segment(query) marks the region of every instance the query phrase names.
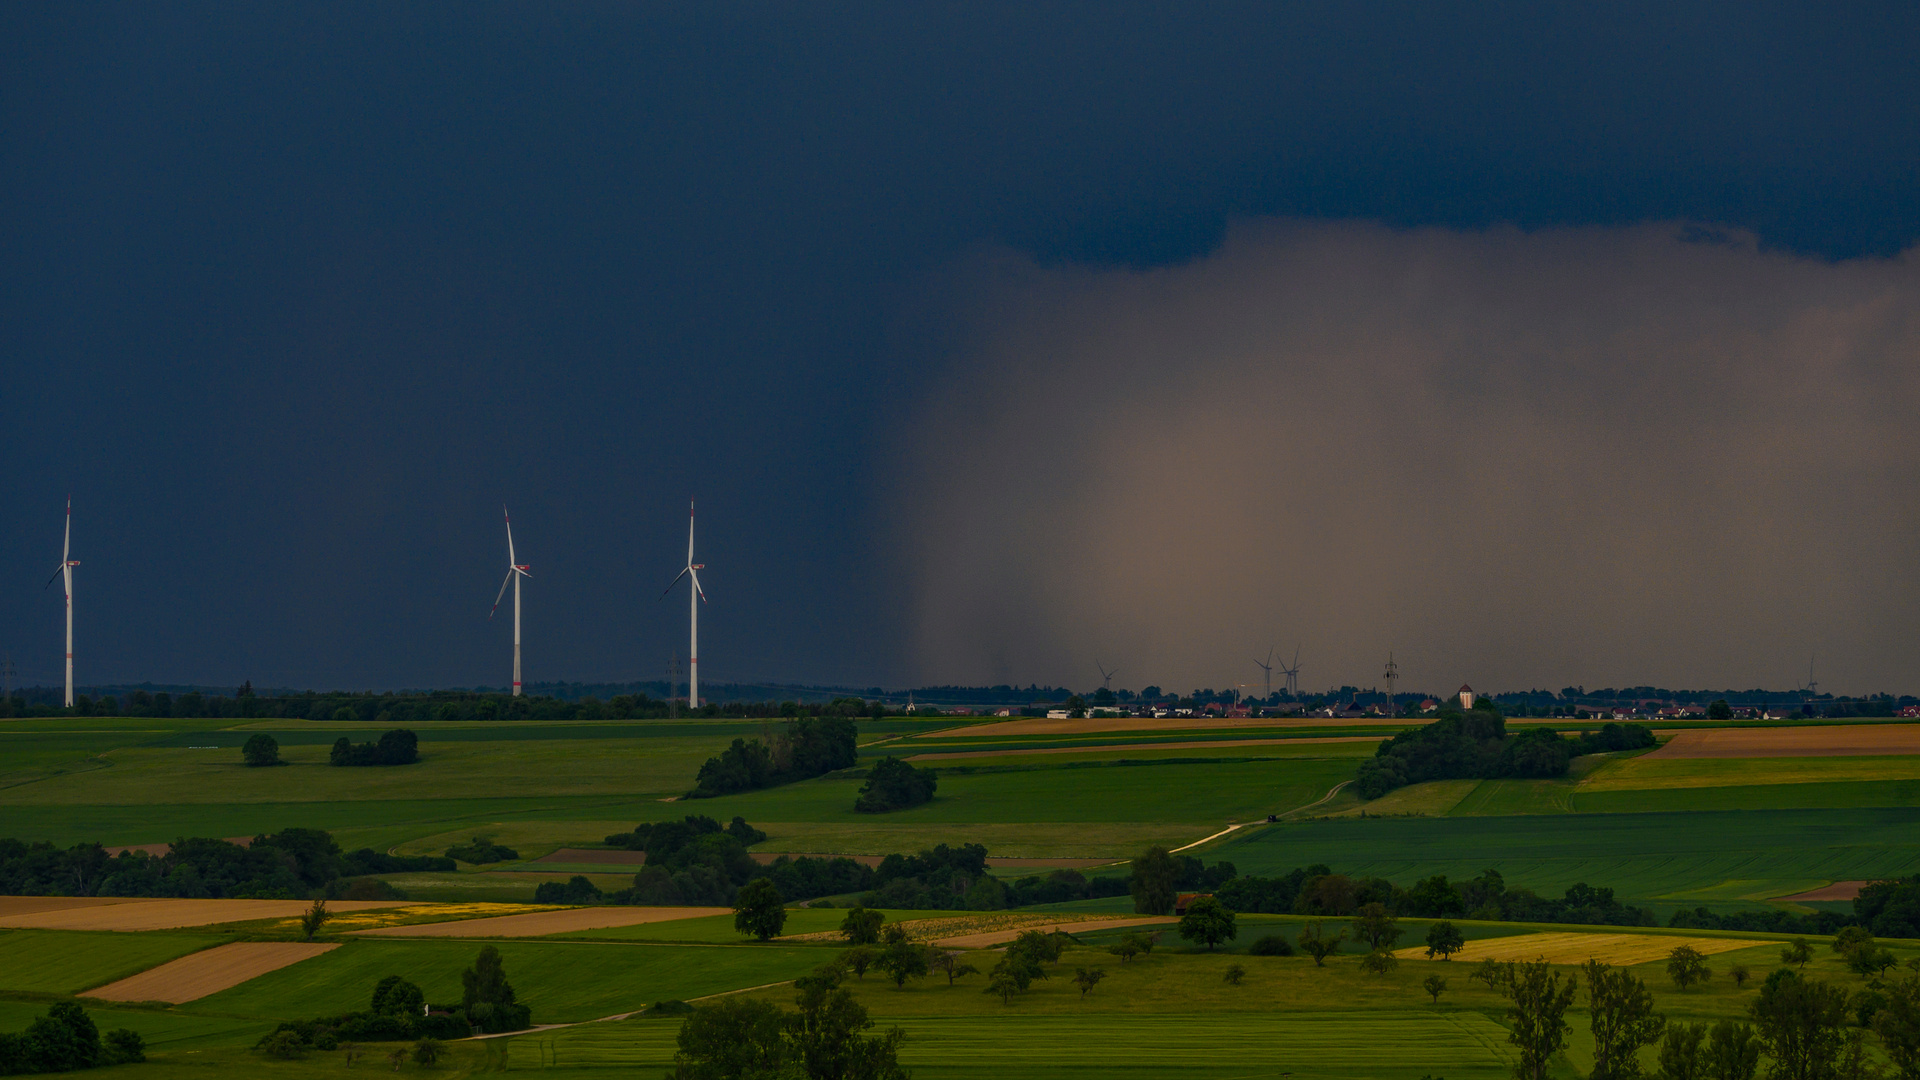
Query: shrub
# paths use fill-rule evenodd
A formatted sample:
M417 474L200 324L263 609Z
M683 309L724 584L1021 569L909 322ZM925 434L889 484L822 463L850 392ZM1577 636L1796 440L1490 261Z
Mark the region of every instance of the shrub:
M458 845L448 848L445 853L446 857L471 864L482 864L516 860L520 857L516 849L493 843L491 838L486 836L474 836L469 845Z
M305 1056L307 1045L297 1032L281 1029L268 1034L256 1045L256 1049L270 1057L285 1060L297 1059Z
M549 881L541 883L536 889L534 899L536 903L551 904L583 905L597 903L604 899L602 891L583 875L575 875L566 882Z
M1258 956L1292 956L1295 952L1294 947L1281 936L1269 934L1257 939L1248 946L1248 954Z
M105 1050L102 1064L118 1064L145 1062L143 1037L132 1029L121 1028L107 1033L104 1038Z

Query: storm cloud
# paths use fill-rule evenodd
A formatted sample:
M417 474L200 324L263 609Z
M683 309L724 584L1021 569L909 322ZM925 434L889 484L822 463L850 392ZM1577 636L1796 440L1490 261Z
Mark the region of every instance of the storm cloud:
M1213 255L1182 266L1141 271L1040 266L1008 252L984 255L962 276L962 328L949 376L912 416L914 457L899 475L919 677L929 681L1095 684L1094 659L1121 670L1116 687L1261 685L1253 657L1304 642L1302 688L1375 683L1391 649L1409 687L1794 686L1815 652L1825 690L1912 690L1918 680L1915 481L1920 478L1920 271L1913 254L1833 262L1763 249L1746 233L1672 223L1625 228L1402 230L1367 224L1264 221L1240 225Z

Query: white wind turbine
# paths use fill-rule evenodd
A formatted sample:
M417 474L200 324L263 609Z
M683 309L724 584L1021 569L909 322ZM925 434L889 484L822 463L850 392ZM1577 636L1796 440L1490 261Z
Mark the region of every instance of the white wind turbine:
M662 593L662 598L672 591L682 577L691 578L690 615L689 693L688 700L690 709L699 707L697 663L698 645L698 615L699 605L706 600L696 572L705 565L694 563L694 505L690 499L689 512L689 544L686 565Z
M497 609L509 583L513 585L514 597L513 664L512 696L520 696L522 692L521 659L521 639L520 578L530 577L530 565L516 564L512 538L510 516L503 506L503 515L506 519L507 540L509 548L509 568L493 607L489 614L489 620Z
M72 568L78 566L79 562L70 558L71 523L71 498L66 504L66 521L62 560L59 567L47 583L48 588L54 579L64 577L63 587L65 595L66 617L65 659L65 707L71 708L74 704L73 671L73 618L72 595Z

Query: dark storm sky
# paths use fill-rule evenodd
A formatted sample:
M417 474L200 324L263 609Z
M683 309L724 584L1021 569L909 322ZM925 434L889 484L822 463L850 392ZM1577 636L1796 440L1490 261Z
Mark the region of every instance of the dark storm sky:
M504 569L503 502L534 576L527 589L527 679L653 679L685 641L685 598L655 599L682 559L687 497L701 500L704 675L862 684L973 679L1088 682L1079 644L1005 657L991 618L967 632L984 665L944 664L923 628L942 568L912 541L949 514L992 520L992 501L940 506L911 490L928 457L1021 433L940 413L955 386L1007 377L1004 362L968 366L1001 294L967 267L1008 259L1043 272L1139 273L1212 256L1237 221L1267 218L1522 231L1695 220L1750 231L1762 250L1831 261L1894 256L1920 237L1920 10L1911 5L1342 4L436 5L7 5L0 9L0 494L0 642L28 683L58 680L60 599L40 587L58 560L61 500L75 499L79 679L359 687L504 684L508 627L483 619ZM1099 370L1051 384L1035 424L1089 409ZM1508 682L1598 682L1575 658L1507 673ZM1911 689L1905 668L1865 665L1851 689ZM1699 684L1745 669L1707 665L1662 675ZM1187 661L1151 681L1223 683ZM1316 680L1365 681L1372 653Z

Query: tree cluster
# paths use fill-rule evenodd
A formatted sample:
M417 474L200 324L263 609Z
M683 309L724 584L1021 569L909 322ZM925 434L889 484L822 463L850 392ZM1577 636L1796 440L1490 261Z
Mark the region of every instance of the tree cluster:
M451 846L445 852L446 858L478 865L498 862L518 860L520 856L516 849L495 843L488 836L474 836L468 844Z
M51 1006L46 1013L33 1019L22 1033L0 1032L0 1075L56 1073L112 1065L145 1061L142 1036L129 1029L117 1029L102 1037L93 1021L79 1005L71 1002L60 1002Z
M472 965L462 973L463 996L459 1003L429 1004L421 987L399 975L386 975L374 986L367 1009L312 1020L283 1022L261 1038L254 1048L272 1057L297 1058L309 1050L331 1051L346 1043L421 1040L429 1058L437 1056L437 1040L466 1038L472 1035L522 1030L531 1024L530 1007L517 1001L496 946L483 946Z
M1237 912L1346 917L1369 903L1379 903L1397 916L1423 918L1471 917L1479 919L1601 925L1655 925L1650 910L1619 903L1611 888L1596 888L1580 882L1568 888L1560 899L1542 897L1528 889L1506 886L1499 872L1489 869L1474 879L1456 884L1439 874L1403 889L1386 879L1335 874L1322 863L1272 878L1232 877L1212 890L1222 901Z
M418 737L412 730L394 729L383 733L378 742L353 743L351 739L343 736L335 742L330 751L329 764L335 766L393 766L411 764L418 761Z
M861 901L865 906L904 909L998 910L1007 906L1004 886L986 872L987 848L979 844L949 845L942 843L913 855L889 854L874 871L873 889Z
M735 739L723 753L706 761L699 770L694 789L687 794L687 798L704 798L752 790L811 778L853 766L857 761L857 725L850 716L825 715L816 717L796 717L789 720L784 731L773 738L770 745L758 739Z
M1364 798L1375 799L1402 785L1442 779L1545 778L1565 776L1571 759L1581 754L1639 749L1656 744L1652 732L1641 724L1611 724L1571 740L1546 727L1531 727L1509 735L1504 718L1492 703L1484 698L1466 712L1443 710L1431 724L1406 730L1381 744L1374 758L1361 763L1354 787Z
M325 831L294 828L255 837L247 847L212 838L183 838L175 840L166 854L157 856L132 850L111 857L100 844L83 844L62 850L50 843L0 839L0 893L15 895L125 896L181 898L304 898L318 889L334 893L351 887L345 879L380 873L455 869L453 860L436 857L395 857L366 848L345 854Z
M930 768L916 768L906 761L889 756L882 759L871 768L855 802L854 810L864 813L879 813L908 808L930 801L937 786L936 771Z
M1162 915L1173 913L1180 891L1215 891L1235 879L1237 872L1232 863L1221 861L1208 868L1197 858L1172 854L1157 844L1132 861L1127 888L1134 900L1136 913ZM1235 911L1249 910L1225 901Z
M868 1013L839 983L838 973L824 971L795 981L797 1011L789 1012L770 1002L735 995L694 1009L681 1026L671 1080L738 1080L742 1078L792 1078L796 1080L907 1080L908 1072L898 1064L898 1049L905 1036L898 1027L876 1037L862 1034L873 1026Z

